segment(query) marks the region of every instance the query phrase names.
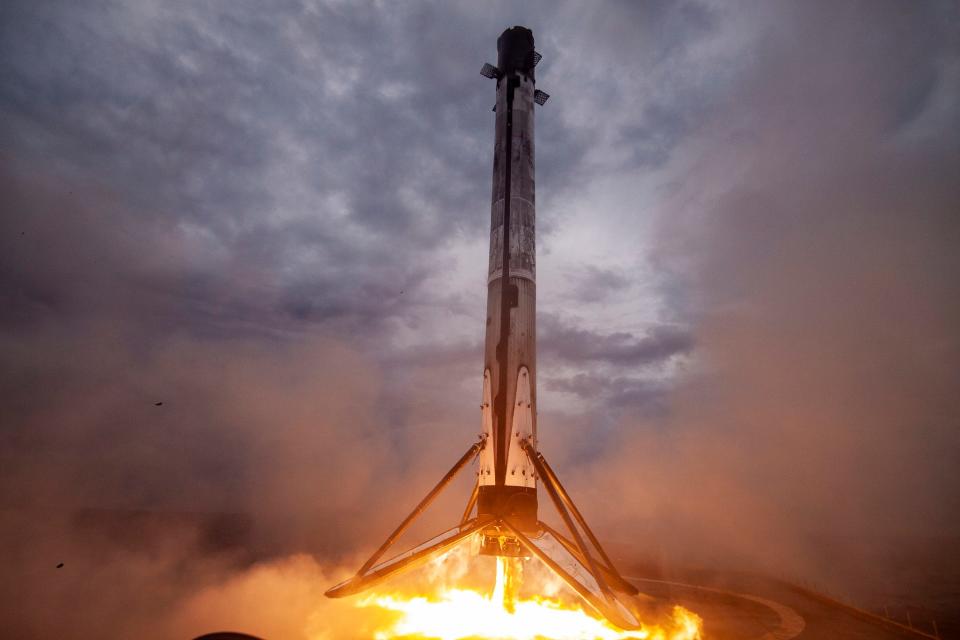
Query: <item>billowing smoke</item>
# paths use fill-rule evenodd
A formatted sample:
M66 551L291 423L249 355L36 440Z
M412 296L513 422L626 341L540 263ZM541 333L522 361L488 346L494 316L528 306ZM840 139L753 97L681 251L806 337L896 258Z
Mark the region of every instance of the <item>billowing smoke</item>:
M669 413L661 420L622 419L619 435L582 483L597 517L620 513L608 530L625 542L633 535L676 563L758 567L846 592L915 589L917 599L957 568L956 534L960 527L960 430L960 340L960 251L960 147L951 133L957 114L957 39L943 23L891 7L860 10L804 5L778 15L767 39L758 45L727 107L705 122L695 141L678 153L680 184L666 193L657 206L657 265L678 278L696 346L680 382L669 395Z

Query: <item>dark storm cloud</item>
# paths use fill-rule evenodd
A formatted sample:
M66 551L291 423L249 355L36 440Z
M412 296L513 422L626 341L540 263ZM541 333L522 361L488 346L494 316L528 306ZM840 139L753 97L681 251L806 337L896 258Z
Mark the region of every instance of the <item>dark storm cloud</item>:
M543 383L546 389L576 395L580 400L590 401L592 406L602 406L613 415L618 409L629 409L633 416L662 412L666 407L666 400L669 389L661 382L649 379L612 377L602 373L592 374L580 373L566 378L553 376L545 377Z
M15 149L21 173L52 173L111 192L113 217L102 224L154 224L167 233L206 236L231 264L243 264L268 287L287 288L275 310L301 319L351 315L385 299L380 290L411 288L418 261L411 258L464 224L473 231L484 228L487 185L475 177L488 172L487 113L475 107L477 79L470 73L443 73L450 56L432 56L403 39L407 27L371 7L354 12L294 6L286 10L218 12L189 3L179 6L122 5L100 14L81 4L47 5L26 4L6 6L2 100L9 124L3 131L9 153ZM415 13L403 19L421 25L425 45L451 49L433 34L450 33ZM311 255L309 279L288 272L290 256ZM338 194L348 219L328 217L328 194ZM321 301L303 290L319 283L326 294ZM199 279L230 278L229 273L199 274ZM75 193L71 203L84 207L83 193ZM374 315L390 315L385 306L377 306Z
M82 188L64 200L69 207L101 206L84 200L91 188L109 194L111 214L100 223L118 228L146 226L216 257L184 276L162 283L167 274L149 274L152 289L166 287L173 298L187 290L198 300L231 300L231 316L241 324L321 323L361 317L364 328L379 319L403 316L426 272L438 270L435 249L464 233L482 235L487 226L490 113L476 105L491 93L473 67L495 55L489 34L501 29L498 12L460 9L440 13L430 5L412 6L401 12L386 12L366 4L285 3L274 7L131 3L95 10L82 3L7 3L4 8L0 100L7 123L2 133L13 175L44 174ZM627 20L637 11L628 4L586 14L589 29L560 23L539 41L546 56L540 72L560 99L574 91L601 94L618 86L595 76L569 77L550 66L572 48L584 47L588 57L611 41L595 37L618 19ZM656 42L665 38L675 47L704 33L709 21L690 7L653 4L641 11L647 34L635 46L628 32L623 41L644 58L670 58ZM539 134L549 142L538 165L545 194L575 171L599 119L573 128L545 118ZM678 33L667 37L658 26L675 25ZM86 239L90 253L98 253L97 237ZM240 264L251 282L235 281ZM643 150L651 120L635 146ZM200 312L193 321L199 326L212 319ZM551 216L543 216L542 229L552 228ZM666 113L656 105L643 113ZM239 286L253 295L236 295ZM658 142L656 155L667 153Z
M652 168L661 166L669 160L670 154L688 127L688 120L675 109L675 105L653 104L644 109L637 122L624 126L620 133L623 138L631 141L634 148L632 156L633 163L639 168Z
M611 296L626 289L630 283L630 279L627 275L609 269L605 269L590 265L577 270L577 281L573 295L579 300L591 303L601 302Z
M688 353L693 347L693 337L683 329L668 325L652 327L647 335L639 337L625 332L602 334L569 326L553 316L543 315L541 319L538 346L545 355L576 363L603 362L616 365L636 367L663 364L671 358Z

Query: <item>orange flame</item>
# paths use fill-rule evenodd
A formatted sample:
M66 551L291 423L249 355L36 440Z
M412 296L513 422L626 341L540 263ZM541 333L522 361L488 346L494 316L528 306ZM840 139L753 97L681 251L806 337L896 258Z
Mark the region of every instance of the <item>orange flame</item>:
M359 607L375 607L392 613L392 621L374 633L375 640L399 639L448 640L700 640L702 636L702 621L699 616L679 606L674 606L670 620L661 625L645 625L639 630L626 632L590 614L575 604L542 596L526 597L519 596L520 561L497 557L496 581L492 594L466 588L439 587L433 595L374 594L357 602Z

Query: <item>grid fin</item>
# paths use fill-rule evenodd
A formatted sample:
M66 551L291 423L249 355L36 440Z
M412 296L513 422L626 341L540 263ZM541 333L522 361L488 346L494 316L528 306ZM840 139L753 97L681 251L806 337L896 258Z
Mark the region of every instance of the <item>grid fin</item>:
M492 79L498 78L501 74L500 70L494 66L489 63L484 63L484 64L480 72L482 76Z

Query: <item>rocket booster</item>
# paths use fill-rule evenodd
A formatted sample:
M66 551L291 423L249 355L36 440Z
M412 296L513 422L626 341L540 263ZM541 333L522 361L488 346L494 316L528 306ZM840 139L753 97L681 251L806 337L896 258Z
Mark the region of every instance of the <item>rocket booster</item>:
M480 74L496 80L495 131L485 342L482 385L482 433L480 439L469 448L353 576L326 591L328 597L342 597L358 593L468 542L481 554L538 559L604 617L623 629L640 629L638 613L631 599L638 590L623 578L537 446L536 375L536 338L534 108L545 103L549 95L535 88L534 69L540 59L531 30L517 26L505 30L497 41L498 65L484 64ZM462 470L477 459L477 482L458 523L424 542L388 557L387 552ZM544 488L563 524L562 532L538 519L538 482Z
M482 432L487 444L479 454L477 514L507 517L523 530L533 532L537 525L537 494L535 469L520 443L525 439L536 446L536 321L534 113L535 85L534 67L540 55L535 53L533 32L521 26L505 30L497 41L498 66L489 73L497 81L488 287L482 397Z

